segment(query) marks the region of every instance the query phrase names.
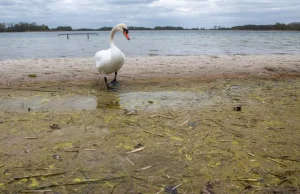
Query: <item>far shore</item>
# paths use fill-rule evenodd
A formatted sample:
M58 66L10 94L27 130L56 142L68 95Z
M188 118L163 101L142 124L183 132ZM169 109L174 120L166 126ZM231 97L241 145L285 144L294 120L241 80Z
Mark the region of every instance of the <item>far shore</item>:
M300 76L300 55L217 55L213 56L209 55L200 55L198 56L159 56L137 57L127 57L125 64L118 74L120 81L125 82L129 80L138 82L142 80L153 79L168 79L175 80L179 78L192 78L204 80L208 80L220 78L231 78L229 77L244 78L257 77L264 78L278 76ZM36 84L44 82L72 82L81 83L86 82L103 83L103 76L98 73L94 64L93 58L54 58L52 59L35 59L13 60L6 60L0 61L1 72L0 73L0 84L2 87L26 84Z

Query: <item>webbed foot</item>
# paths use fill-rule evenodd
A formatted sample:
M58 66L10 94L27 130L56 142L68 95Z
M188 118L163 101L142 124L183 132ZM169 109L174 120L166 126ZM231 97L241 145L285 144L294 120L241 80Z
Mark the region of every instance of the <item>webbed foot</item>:
M115 79L112 81L111 81L109 85L112 86L114 86L115 87L120 85L120 83Z

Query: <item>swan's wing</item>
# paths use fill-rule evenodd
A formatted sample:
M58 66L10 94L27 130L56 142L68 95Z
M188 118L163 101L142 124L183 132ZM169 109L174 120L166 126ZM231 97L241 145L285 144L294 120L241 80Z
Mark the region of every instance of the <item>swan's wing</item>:
M111 58L111 50L109 49L107 50L102 50L96 53L94 57L94 60L96 64L97 69L100 71L101 70L101 66L102 67L109 63Z

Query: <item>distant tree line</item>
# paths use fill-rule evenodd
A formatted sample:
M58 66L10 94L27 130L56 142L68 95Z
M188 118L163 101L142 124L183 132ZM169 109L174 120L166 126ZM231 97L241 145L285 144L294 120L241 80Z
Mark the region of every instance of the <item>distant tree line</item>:
M38 25L38 24L34 22L30 23L23 22L15 23L6 23L2 22L4 23L0 23L0 32L22 32L39 31L51 31L49 30L56 31L72 31L72 27L68 26L59 26L56 28L49 29L49 27L43 24L42 25Z
M128 29L131 30L152 30L152 28L143 27L139 27L129 26Z
M15 23L6 23L2 22L4 23L0 23L0 32L16 32L39 31L109 31L113 28L111 27L102 27L97 29L83 28L78 29L74 29L73 30L71 26L59 26L56 28L49 29L49 27L43 24L39 26L36 22L30 23L23 22ZM295 22L287 24L282 23L278 23L271 25L252 25L252 24L240 26L236 26L228 28L220 26L215 26L210 30L287 30L300 31L300 22ZM130 30L206 30L203 28L191 28L187 29L182 27L166 26L157 26L153 28L131 26L127 28Z
M0 23L0 32L18 32L35 31L49 31L49 30L48 26L44 25L45 24L39 25L34 22L32 23L21 22L17 23L6 23L2 22L4 23Z
M73 30L71 26L59 26L56 28L50 29L53 31L72 31Z
M184 30L184 28L183 27L179 27L167 26L158 26L154 27L154 30Z
M214 26L213 30L285 30L296 31L300 31L300 22L295 22L287 24L282 23L278 23L271 25L273 24L267 25L254 25L252 24L240 26L236 26L229 28L227 28L219 26Z
M98 29L101 31L109 31L114 27L102 27Z

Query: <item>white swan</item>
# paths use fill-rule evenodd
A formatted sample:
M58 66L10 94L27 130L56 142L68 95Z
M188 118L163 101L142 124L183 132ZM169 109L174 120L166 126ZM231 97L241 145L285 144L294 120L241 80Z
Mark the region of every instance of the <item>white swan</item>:
M122 31L127 40L131 40L128 34L129 33L126 25L122 23L113 27L110 33L109 38L110 49L98 51L95 55L94 58L96 65L96 67L101 75L102 72L107 75L112 73L115 72L115 76L113 80L110 84L110 85L115 86L120 84L116 81L117 73L121 68L123 65L125 61L125 56L121 51L114 43L113 39L116 32L118 31ZM108 83L107 84L107 79L108 78L104 77L104 80L106 84L108 91L112 91L116 89L110 87Z

